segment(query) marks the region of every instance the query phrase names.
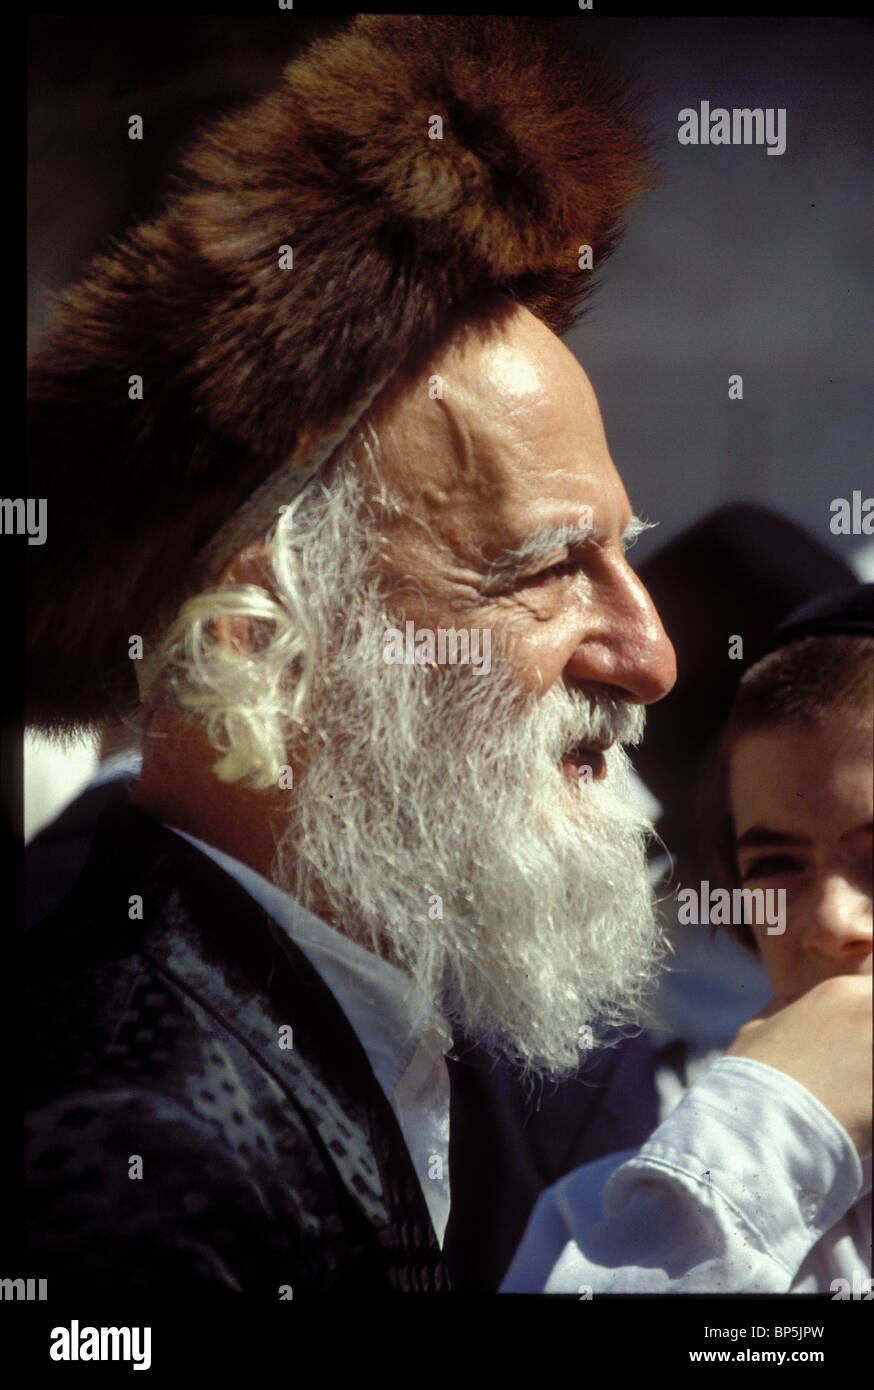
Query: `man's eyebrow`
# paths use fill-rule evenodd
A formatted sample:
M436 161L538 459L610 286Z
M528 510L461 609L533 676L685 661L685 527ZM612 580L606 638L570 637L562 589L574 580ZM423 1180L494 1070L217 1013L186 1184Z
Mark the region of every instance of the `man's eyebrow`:
M585 546L600 545L604 537L603 529L597 526L588 526L579 521L544 525L530 534L516 547L506 549L488 563L487 576L488 581L503 580L518 576L538 561L543 560L563 546L578 550ZM656 524L632 515L620 538L624 550L628 549L642 533Z
M620 542L626 551L633 546L641 534L657 526L658 522L651 522L632 514L627 525L620 538Z
M793 836L783 832L772 830L762 826L753 826L746 831L736 841L736 849L751 847L796 845L801 846L811 843L808 837Z

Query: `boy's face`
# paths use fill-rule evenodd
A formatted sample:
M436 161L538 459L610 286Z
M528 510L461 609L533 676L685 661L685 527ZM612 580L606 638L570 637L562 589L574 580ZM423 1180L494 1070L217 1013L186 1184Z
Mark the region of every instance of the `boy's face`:
M788 1001L798 998L822 980L838 975L871 973L872 911L872 728L851 714L832 714L813 724L793 723L751 731L739 737L731 750L729 787L742 887L785 890L786 932L768 936L766 923L751 926L775 995Z

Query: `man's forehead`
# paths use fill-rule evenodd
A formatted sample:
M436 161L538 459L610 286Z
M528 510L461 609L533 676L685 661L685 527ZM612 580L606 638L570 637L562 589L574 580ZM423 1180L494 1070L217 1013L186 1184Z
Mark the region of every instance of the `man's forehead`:
M393 401L383 422L375 421L382 440L383 478L393 496L429 525L439 518L448 525L452 509L460 523L466 514L488 507L493 525L502 520L518 528L517 514L537 512L533 523L540 526L568 521L566 505L581 501L580 488L615 490L618 481L609 456L596 397L584 370L560 340L526 310L516 305L513 312L502 314L493 331L480 326L475 333L463 331L442 345L415 379Z

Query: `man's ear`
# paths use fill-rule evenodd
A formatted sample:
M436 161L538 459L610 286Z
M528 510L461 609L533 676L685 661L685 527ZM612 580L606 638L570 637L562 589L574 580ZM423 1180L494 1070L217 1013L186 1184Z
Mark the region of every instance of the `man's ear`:
M265 589L268 593L273 594L272 574L269 563L267 546L263 539L250 544L230 559L224 567L215 585L220 590L233 585L250 584ZM243 655L250 655L258 649L259 644L256 631L256 620L239 616L220 616L214 619L214 628L218 642Z

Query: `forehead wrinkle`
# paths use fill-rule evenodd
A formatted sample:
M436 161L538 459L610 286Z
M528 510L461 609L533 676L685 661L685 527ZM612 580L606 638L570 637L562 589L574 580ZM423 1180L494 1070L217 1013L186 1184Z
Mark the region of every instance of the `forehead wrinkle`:
M506 488L502 481L494 440L490 441L488 433L483 431L469 402L462 401L457 409L452 399L443 399L442 404L454 453L451 465L451 481L461 485L468 497L489 500L493 506L502 493L506 495Z
M453 387L454 399L408 398L408 408L397 413L382 437L385 445L390 437L390 505L381 508L382 554L392 568L415 565L419 541L428 542L446 580L473 588L481 561L481 530L484 517L499 525L498 512L508 495L508 477L500 471L507 450L496 447L493 430L483 430L462 383ZM423 459L431 466L423 476L421 466Z
M435 403L441 408L443 427L448 446L441 454L441 483L439 487L422 489L420 496L429 513L431 535L441 553L444 572L458 582L473 583L483 567L483 534L506 527L506 511L513 497L513 440L504 420L495 423L489 417L483 422L477 409L477 402L463 389Z
M492 497L500 486L499 456L502 451L496 447L493 428L484 429L482 424L483 404L471 390L463 372L444 376L446 395L432 399L427 394L427 379L420 381L395 403L383 440L391 445L386 452L394 489L405 501L422 500L434 509L480 496Z

